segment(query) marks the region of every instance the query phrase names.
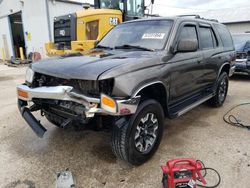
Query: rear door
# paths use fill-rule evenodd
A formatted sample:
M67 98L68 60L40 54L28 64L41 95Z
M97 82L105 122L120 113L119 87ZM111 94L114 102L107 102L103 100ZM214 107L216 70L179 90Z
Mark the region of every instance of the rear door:
M171 65L171 69L170 98L170 102L175 103L191 96L199 91L200 87L200 81L202 80L203 72L202 57L202 53L198 50L195 52L177 52L169 62ZM181 24L176 37L175 44L178 44L179 39L196 39L198 42L198 38L197 23L188 22Z
M223 51L223 48L219 46L218 38L215 34L215 32L211 26L212 25L206 24L199 24L199 28L200 48L202 51L203 57L203 61L202 63L204 67L204 74L201 80L201 87L205 89L205 88L209 88L213 86L216 80L217 76L218 69L221 64L223 60L221 52Z

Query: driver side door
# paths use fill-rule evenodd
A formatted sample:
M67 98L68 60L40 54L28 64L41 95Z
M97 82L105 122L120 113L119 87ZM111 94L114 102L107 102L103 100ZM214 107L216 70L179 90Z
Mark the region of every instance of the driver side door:
M171 64L170 77L170 105L172 104L181 102L191 97L199 91L201 84L203 73L202 54L198 46L198 50L191 52L176 52L173 57L169 62ZM180 40L183 39L197 40L199 45L198 38L198 28L196 23L189 22L187 23L182 23L178 30L177 39L175 43L177 45Z

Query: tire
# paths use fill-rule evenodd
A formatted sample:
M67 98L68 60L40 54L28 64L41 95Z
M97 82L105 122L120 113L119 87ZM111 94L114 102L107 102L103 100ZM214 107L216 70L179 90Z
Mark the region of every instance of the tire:
M63 128L61 127L62 123L66 120L65 119L57 115L50 113L46 113L45 116L48 121L56 126L60 128Z
M222 106L226 98L228 91L229 80L228 76L226 72L223 72L220 76L217 82L216 95L208 101L211 106L218 107Z
M157 101L150 99L144 101L139 105L135 114L131 116L127 117L126 116L118 119L113 127L111 143L112 149L115 155L119 158L133 165L140 165L150 159L157 149L160 143L162 136L163 132L164 116L163 110L161 106Z

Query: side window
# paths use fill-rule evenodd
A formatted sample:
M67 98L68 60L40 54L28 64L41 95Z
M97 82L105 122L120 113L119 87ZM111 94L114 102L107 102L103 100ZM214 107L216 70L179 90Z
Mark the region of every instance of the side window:
M230 50L233 50L234 48L232 38L230 33L226 27L227 26L225 26L221 24L216 24L214 25L219 34L222 41L222 43L225 49L226 48Z
M98 38L99 26L99 21L97 20L93 21L91 21L86 23L86 39L89 40L96 40Z
M215 45L216 47L216 40L213 32L210 27L199 27L200 34L201 48L204 49L209 49L214 48Z
M197 35L196 26L192 25L187 25L183 27L180 34L179 39L179 40L182 39L187 39L198 40Z

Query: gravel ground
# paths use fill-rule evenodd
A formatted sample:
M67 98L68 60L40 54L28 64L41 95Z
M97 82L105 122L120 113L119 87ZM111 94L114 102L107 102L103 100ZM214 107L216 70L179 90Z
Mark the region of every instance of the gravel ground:
M43 118L41 120L48 130L43 139L38 138L32 131L22 118L18 111L16 101L16 85L24 81L25 68L10 68L0 63L0 102L1 106L0 117L0 187L9 188L15 187L19 188L46 187L55 187L55 178L56 172L69 168L75 176L78 187L103 187L107 188L126 187L130 188L149 187L161 187L161 183L162 173L160 167L170 159L182 157L191 157L202 160L209 167L214 167L220 172L222 179L220 187L227 188L249 188L250 161L250 132L247 130L233 127L224 123L222 117L225 112L234 105L245 102L250 102L250 79L245 76L234 76L230 81L229 93L224 106L220 108L211 108L204 104L183 115L183 116L173 120L165 119L166 126L163 139L158 150L152 159L142 166L136 167L131 166L115 158L109 146L110 133L88 131L62 130L55 127ZM234 112L244 119L250 121L250 106L246 106L238 109Z

